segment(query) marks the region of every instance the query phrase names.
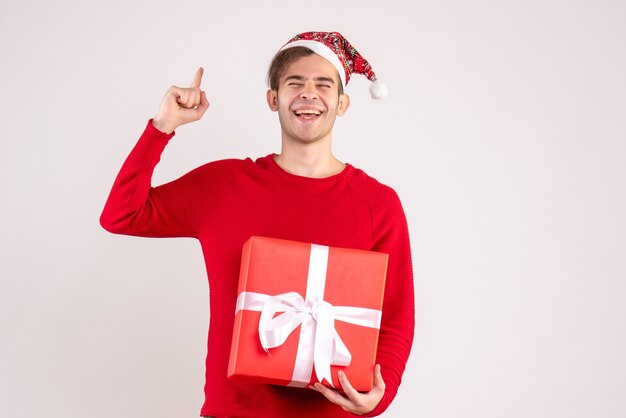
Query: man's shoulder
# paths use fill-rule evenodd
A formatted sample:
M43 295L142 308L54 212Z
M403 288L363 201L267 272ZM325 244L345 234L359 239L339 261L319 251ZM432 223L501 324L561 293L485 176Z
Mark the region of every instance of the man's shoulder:
M374 203L381 203L389 199L398 200L398 196L395 190L390 186L382 182L365 172L363 169L352 166L351 175L347 177L347 180L351 185L355 189L369 202Z
M353 188L357 191L368 206L375 224L379 226L388 225L399 220L405 219L404 210L398 194L392 187L384 183L369 175L363 169L354 168L348 180Z

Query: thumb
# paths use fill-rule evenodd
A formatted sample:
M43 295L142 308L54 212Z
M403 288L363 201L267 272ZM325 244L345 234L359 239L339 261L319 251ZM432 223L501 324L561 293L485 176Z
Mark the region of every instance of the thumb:
M379 388L383 390L384 391L386 386L382 376L380 363L375 366L374 375L374 385L373 383L374 388Z

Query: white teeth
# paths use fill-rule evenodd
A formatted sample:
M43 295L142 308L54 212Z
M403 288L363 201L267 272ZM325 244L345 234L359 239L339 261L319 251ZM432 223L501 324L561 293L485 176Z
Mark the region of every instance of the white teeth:
M309 110L303 109L301 110L297 110L294 112L298 115L305 114L313 114L318 116L322 113L316 110Z

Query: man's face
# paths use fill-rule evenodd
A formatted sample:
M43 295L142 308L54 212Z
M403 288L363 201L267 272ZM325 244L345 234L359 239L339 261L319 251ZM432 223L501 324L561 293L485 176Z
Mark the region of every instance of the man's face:
M268 104L273 111L278 111L283 136L287 139L302 143L310 143L331 137L332 128L337 115L343 115L349 106L349 96L338 94L340 81L335 67L324 58L316 54L312 54L301 58L294 62L288 67L279 81L278 91L270 90L267 93Z

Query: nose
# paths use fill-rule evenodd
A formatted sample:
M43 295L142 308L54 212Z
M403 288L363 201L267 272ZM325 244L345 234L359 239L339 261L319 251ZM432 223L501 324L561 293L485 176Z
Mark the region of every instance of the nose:
M304 83L300 96L303 99L309 99L307 100L318 98L318 94L316 86L314 81L308 81Z

